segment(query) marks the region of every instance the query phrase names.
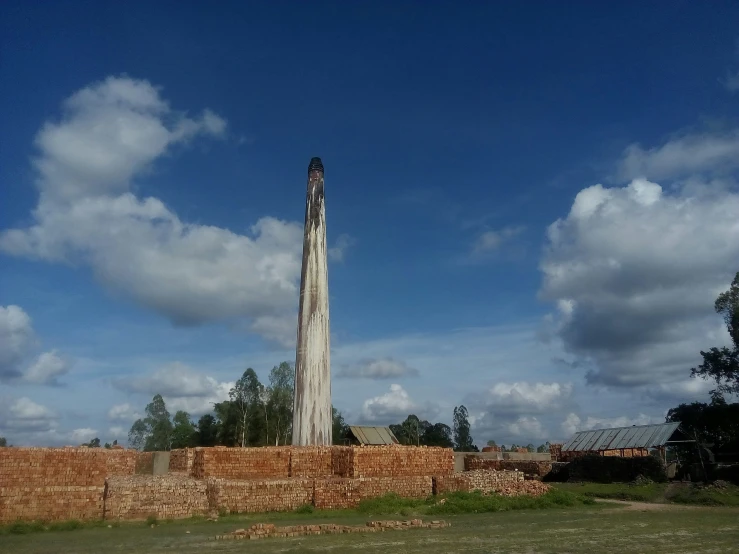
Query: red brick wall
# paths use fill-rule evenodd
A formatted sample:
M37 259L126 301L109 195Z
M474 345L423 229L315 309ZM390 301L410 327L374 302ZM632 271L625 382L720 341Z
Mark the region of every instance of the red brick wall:
M195 451L192 469L192 476L201 479L212 477L236 480L241 479L277 479L289 477L290 467L290 447L235 448L219 447L204 448L199 446Z
M208 514L207 482L180 475L154 476L137 475L125 477L108 477L105 501L105 520L126 520L145 519L152 516L162 519L176 519Z
M284 511L290 511L306 504L311 504L313 499L313 479L294 479L264 480L244 480L208 479L207 484L209 506L214 510L238 513Z

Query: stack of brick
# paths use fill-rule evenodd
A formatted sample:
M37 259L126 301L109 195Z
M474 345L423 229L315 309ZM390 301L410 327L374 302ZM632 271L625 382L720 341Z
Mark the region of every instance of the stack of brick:
M151 476L138 475L125 477L110 477L107 481L105 501L105 519L117 519L128 520L145 519L152 516L162 519L180 519L208 513L207 483L183 475Z
M108 473L124 474L133 472L135 456L135 451L101 449L97 448L15 448L0 448L0 521L31 520L95 519L101 517L105 479Z
M520 491L520 494L526 494L525 486L524 476L523 472L509 471L474 470L451 475L434 477L434 485L433 489L435 494L442 494L460 491L469 492L478 490L484 493L494 492L500 494L514 495L512 493Z
M311 504L313 500L313 480L305 479L233 480L210 478L207 482L207 492L208 502L212 510L224 511L230 513L253 513L279 511L290 511L307 504Z
M527 475L542 477L548 474L551 470L552 466L552 462L543 462L527 460L502 460L488 459L470 455L465 457L464 462L465 471L484 470L505 471L517 471L522 472Z
M454 455L451 449L436 447L416 447L393 445L387 446L376 446L352 447L351 474L346 477L388 477L436 475L446 475L454 472Z
M563 444L559 443L553 443L549 445L549 450L553 461L557 461L557 462L561 461L562 452L562 448Z
M290 467L290 447L270 447L238 448L216 447L207 448L199 447L195 449L191 476L201 479L213 477L233 480L244 479L284 479L289 477Z
M431 476L410 476L408 477L384 477L362 478L358 479L361 499L378 497L393 493L405 498L425 498L433 494L433 481Z
M333 447L323 447L307 446L294 448L290 449L290 464L289 475L292 477L325 477L333 475Z
M316 508L321 509L343 509L355 507L362 499L360 488L360 480L356 479L336 477L338 478L317 479L314 483L313 503Z
M172 473L182 473L186 475L190 475L192 471L192 468L195 455L195 450L192 448L183 448L181 449L174 449L170 451L169 471Z
M332 471L333 475L341 477L351 477L353 473L353 447L339 446L331 446L332 466Z

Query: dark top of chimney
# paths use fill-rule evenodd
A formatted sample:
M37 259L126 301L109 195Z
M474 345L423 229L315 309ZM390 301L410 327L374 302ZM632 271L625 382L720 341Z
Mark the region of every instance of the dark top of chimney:
M308 170L310 172L316 170L323 172L324 168L321 159L318 157L313 157L310 162Z

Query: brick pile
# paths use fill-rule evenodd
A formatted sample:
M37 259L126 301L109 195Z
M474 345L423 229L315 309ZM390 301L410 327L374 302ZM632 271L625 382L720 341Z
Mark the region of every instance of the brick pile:
M542 477L548 474L552 468L552 462L545 462L526 460L498 460L482 458L477 456L465 456L464 463L465 471L481 470L508 471L517 471L522 472L527 475Z
M357 506L362 499L360 489L360 480L356 479L336 477L336 478L319 479L315 480L314 486L313 503L316 508L321 509L342 509L351 508Z
M209 478L207 482L207 497L211 509L231 513L253 513L279 511L290 511L307 504L312 504L313 498L314 480L308 479L255 480L232 480Z
M192 476L199 479L203 479L211 477L234 480L243 479L283 479L289 477L290 467L290 447L266 447L240 448L218 447L197 447L195 451L192 467Z
M290 452L290 462L289 475L292 477L324 477L333 475L333 447L318 447L308 446L304 447L292 448Z
M418 447L394 445L387 446L374 446L352 447L352 455L351 474L346 477L369 477L441 475L451 474L454 470L454 455L451 449L436 447Z
M523 472L510 471L474 470L451 475L434 477L434 494L442 494L459 491L470 492L478 490L484 493L494 493L506 496L531 495L535 496L543 494L549 490L549 486L538 481L525 481Z
M353 447L336 446L331 447L332 465L332 471L335 476L344 477L351 477L353 474Z
M553 461L561 461L562 452L562 448L563 444L559 443L551 443L549 449Z
M192 448L183 448L181 449L174 449L170 451L169 471L175 473L183 473L187 475L190 475L192 471L192 467L195 455L195 450Z
M341 478L315 479L313 503L316 508L323 509L344 509L356 507L361 500L379 497L392 493L405 498L425 498L431 495L433 490L433 482L431 476L417 476L413 477L391 477Z
M161 519L178 519L207 514L208 510L207 483L181 475L153 476L138 475L125 477L108 477L105 499L105 519L116 519L128 520L145 519L151 515Z
M22 520L26 521L35 520L52 521L101 519L103 511L103 486L68 486L30 486L0 487L0 523L7 523Z
M419 519L404 521L375 521L369 522L364 526L350 526L334 524L308 525L299 525L278 527L273 524L257 523L246 529L239 529L229 534L216 536L215 540L263 539L267 538L290 537L313 535L341 534L382 532L390 530L429 529L438 529L450 526L446 522L441 520L425 522Z

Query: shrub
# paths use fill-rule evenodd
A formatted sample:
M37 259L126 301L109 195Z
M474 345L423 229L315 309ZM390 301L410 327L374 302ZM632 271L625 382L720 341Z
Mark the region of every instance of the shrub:
M630 482L634 481L639 477L662 483L667 481L667 476L661 461L657 457L651 456L625 458L613 456L586 455L570 462L567 469L569 481L588 481L601 483Z
M153 515L148 516L145 523L146 523L147 526L156 525L158 520L156 515L151 514Z
M296 509L294 513L303 514L312 514L315 510L313 505L309 504L304 504Z

